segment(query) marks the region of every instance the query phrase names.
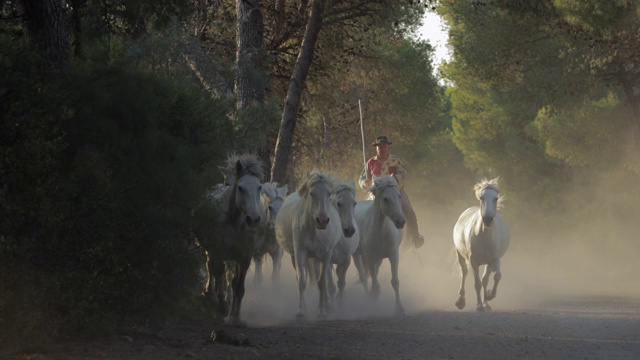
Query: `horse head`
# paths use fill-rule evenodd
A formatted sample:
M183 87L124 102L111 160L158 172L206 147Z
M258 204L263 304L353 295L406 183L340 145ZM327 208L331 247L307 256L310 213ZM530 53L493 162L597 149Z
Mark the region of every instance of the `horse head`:
M329 216L330 198L332 186L332 181L328 174L316 172L307 174L307 178L298 190L298 194L305 200L305 208L312 212L315 220L316 228L322 230L327 228L330 220Z
M373 180L373 186L369 190L375 197L374 201L385 216L387 216L394 224L398 229L402 229L406 223L401 208L401 204L400 200L401 194L396 181L391 175L383 175Z
M288 187L286 184L282 187L277 187L277 183L273 182L263 183L261 194L264 195L262 198L263 209L265 213L267 223L273 225L278 214L286 197L288 191Z
M337 211L341 220L342 230L345 237L348 238L352 237L356 230L354 224L354 209L356 204L355 197L355 183L348 184L336 182L333 187L331 197L331 203Z
M491 226L496 215L502 199L498 184L498 178L490 180L485 179L475 185L474 188L476 197L480 202L480 209L483 222L485 226Z
M250 226L254 226L259 223L263 212L260 203L260 195L262 187L262 179L263 175L262 168L262 162L254 155L249 154L241 156L236 160L233 174L235 181L232 185L232 199L229 203L228 215L238 218L233 220L244 222Z

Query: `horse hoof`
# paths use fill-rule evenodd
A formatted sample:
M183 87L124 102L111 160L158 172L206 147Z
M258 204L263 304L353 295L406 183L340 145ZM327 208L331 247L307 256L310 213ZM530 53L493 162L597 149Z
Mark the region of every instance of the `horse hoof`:
M488 311L492 311L492 308L488 305L490 304L485 304L484 306L484 310Z
M297 313L295 316L296 319L299 320L304 320L306 317L304 313Z
M457 308L461 310L464 309L465 305L466 305L465 300L464 298L460 298L455 304Z
M482 305L478 305L476 309L477 312L484 312L485 310L485 309Z
M370 297L375 300L379 299L380 295L380 289L378 288L373 288L375 289L371 289L370 293Z
M405 315L405 311L403 307L401 306L400 306L396 308L395 313L396 316L403 316Z

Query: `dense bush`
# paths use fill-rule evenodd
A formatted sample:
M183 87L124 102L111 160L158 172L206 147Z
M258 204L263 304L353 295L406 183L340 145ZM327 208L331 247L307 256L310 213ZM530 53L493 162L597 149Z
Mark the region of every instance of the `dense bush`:
M201 290L200 252L193 248L192 225L209 220L196 218L193 214L210 217L216 209L208 209L202 200L207 188L217 180L214 163L219 162L232 132L227 120L228 105L216 101L193 85L192 79L147 71L139 64L105 62L76 65L63 74L47 69L28 51L7 42L2 47L9 50L0 60L0 104L0 247L0 340L40 339L42 335L59 335L62 330L107 330L126 325L140 324L151 319L162 321L193 311L197 292Z

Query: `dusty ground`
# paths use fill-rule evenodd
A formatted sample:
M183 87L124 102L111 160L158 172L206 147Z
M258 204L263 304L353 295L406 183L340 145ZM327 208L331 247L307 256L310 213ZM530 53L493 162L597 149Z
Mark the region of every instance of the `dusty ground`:
M154 333L125 334L84 343L64 343L33 353L11 355L8 359L254 359L262 358L273 359L480 359L640 359L640 299L591 298L570 300L547 304L546 309L539 309L477 313L473 311L427 311L400 317L389 316L350 320L335 320L298 322L292 321L276 325L224 329L226 335L249 342L241 346L209 342L208 337L213 329L205 324L177 327Z

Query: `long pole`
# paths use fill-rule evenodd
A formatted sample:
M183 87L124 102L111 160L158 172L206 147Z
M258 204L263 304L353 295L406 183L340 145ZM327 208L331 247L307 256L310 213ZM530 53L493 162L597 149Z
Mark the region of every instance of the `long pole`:
M363 126L363 116L361 104L361 100L359 98L358 103L359 104L360 120L361 134L362 140L363 158L363 162L366 167L366 157L365 144L365 140Z

